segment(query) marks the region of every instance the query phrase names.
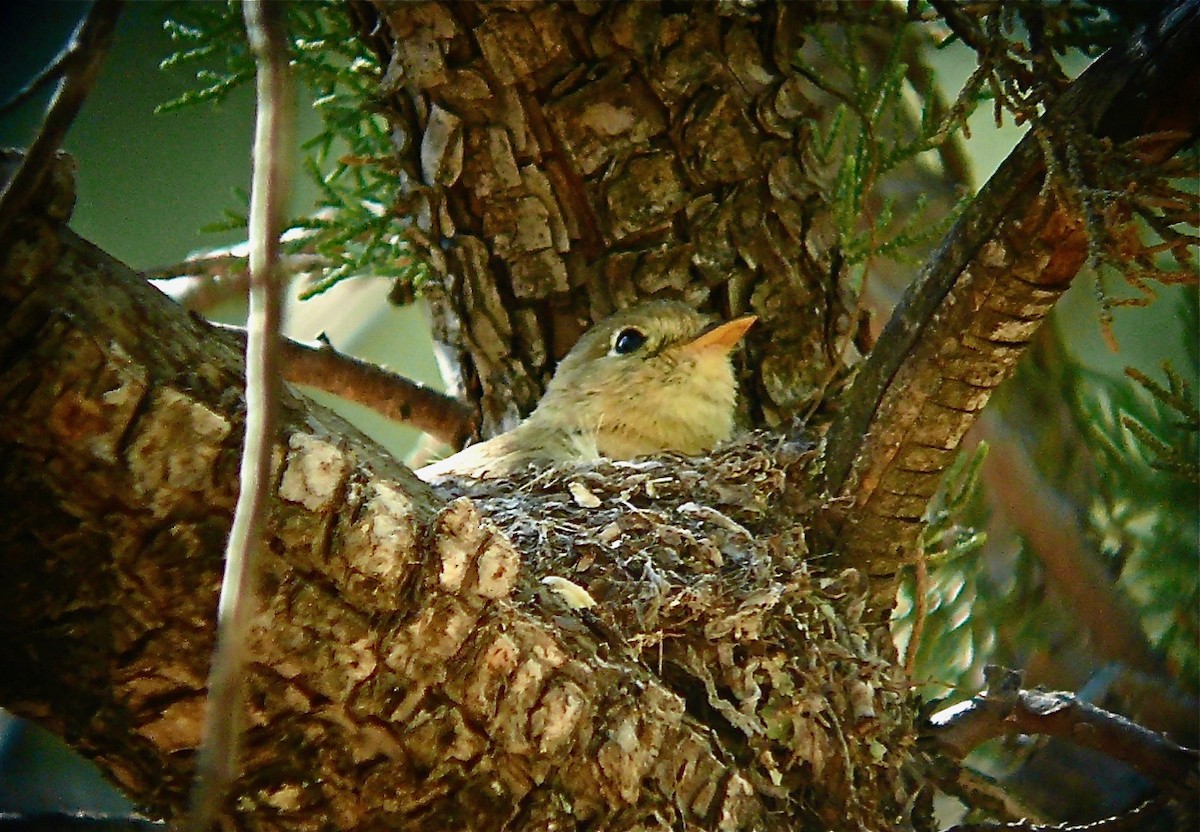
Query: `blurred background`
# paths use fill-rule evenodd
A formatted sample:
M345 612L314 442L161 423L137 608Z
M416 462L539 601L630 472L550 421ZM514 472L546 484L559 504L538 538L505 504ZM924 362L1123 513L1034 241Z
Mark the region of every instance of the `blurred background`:
M136 269L148 270L183 260L192 251L240 242L238 232L203 233L200 228L219 219L226 208L241 208L236 189L249 189L253 104L252 88L246 85L217 106L198 106L156 116L155 107L197 86L191 70L161 71L158 64L176 49L162 26L171 4L156 2L127 3L97 85L64 144L77 161L78 200L72 225L79 234ZM337 349L386 365L403 375L441 387L421 303L402 309L386 303L390 280L364 276L343 282L312 300L289 303L287 332L291 337L309 341L323 332ZM1115 329L1122 351L1111 352L1101 334L1093 284L1080 278L1057 310L1064 342L1083 368L1117 379L1129 364L1154 376L1165 357L1195 385L1198 362L1192 339L1182 337L1179 309L1185 295L1165 287L1150 308L1118 311ZM42 732L0 712L0 811L76 810L120 811L126 803L106 786L98 773ZM4 3L0 19L0 100L6 100L57 55L86 9L85 2ZM990 107L983 106L974 114L972 137L966 144L979 185L993 171L1024 131L1010 124L996 130ZM416 440L415 432L324 394L304 391L339 412L398 456L406 456ZM0 121L0 146L23 146L35 132L48 96L44 94ZM931 56L951 96L974 67L974 55L961 46L942 50ZM298 172L293 195L294 214L311 210L317 189ZM227 323L243 323L245 311L241 302L226 302L212 314ZM317 117L310 106L299 106L299 140L319 129Z

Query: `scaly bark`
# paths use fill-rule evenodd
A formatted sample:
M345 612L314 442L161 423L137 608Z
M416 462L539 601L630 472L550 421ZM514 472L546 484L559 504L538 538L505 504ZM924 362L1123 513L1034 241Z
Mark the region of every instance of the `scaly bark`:
M879 608L890 608L895 585L887 579L912 560L923 511L967 431L981 413L994 388L1007 377L1045 317L1087 259L1089 231L1080 210L1043 191L1045 160L1032 134L1013 152L960 219L927 269L906 294L848 394L845 408L831 427L826 464L827 488L847 501L833 505L825 518L835 530L829 537L839 557L879 577ZM1122 47L1110 50L1073 83L1051 114L1059 125L1072 124L1118 142L1153 133L1164 133L1143 151L1147 166L1165 160L1200 134L1200 5L1190 1L1165 9L1157 21Z

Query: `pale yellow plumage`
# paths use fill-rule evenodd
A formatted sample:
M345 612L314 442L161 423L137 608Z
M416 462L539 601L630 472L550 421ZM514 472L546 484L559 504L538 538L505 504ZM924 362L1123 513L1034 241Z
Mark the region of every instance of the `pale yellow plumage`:
M755 319L752 315L712 328L707 317L678 301L655 301L618 312L587 331L562 361L533 414L514 429L417 471L422 480L435 481L452 476L479 478L502 476L526 465L592 460L598 458L625 459L668 451L699 455L731 436L737 387L728 355Z

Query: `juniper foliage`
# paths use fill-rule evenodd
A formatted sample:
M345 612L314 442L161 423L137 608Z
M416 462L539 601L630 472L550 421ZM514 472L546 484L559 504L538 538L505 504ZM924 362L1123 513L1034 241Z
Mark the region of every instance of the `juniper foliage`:
M300 297L313 297L347 278L365 275L388 278L409 288L412 295L426 277L426 268L405 237L410 220L394 207L395 179L389 124L374 102L381 73L374 55L365 45L342 5L331 2L288 3L286 15L293 69L321 120L320 129L304 141L302 166L321 194L312 209L293 219L285 243L290 253L320 254L324 265ZM235 1L176 4L164 25L179 49L161 63L164 69L192 68L198 86L157 108L161 112L222 102L235 89L254 80L254 62L247 45L240 5ZM245 229L248 211L245 193L241 193L237 206L226 210L223 218L207 227L211 230Z

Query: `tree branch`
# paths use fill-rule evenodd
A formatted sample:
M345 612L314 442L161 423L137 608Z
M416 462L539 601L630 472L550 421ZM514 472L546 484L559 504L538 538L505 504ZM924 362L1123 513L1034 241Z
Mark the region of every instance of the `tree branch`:
M167 284L159 287L174 300L186 309L202 314L208 313L216 306L226 301L245 298L249 288L249 275L245 255L235 253L228 248L190 256L181 262L145 270L143 274L149 280Z
M910 811L899 795L905 753L877 755L879 749L911 749L912 715L885 625L862 620L864 584L856 570L820 574L804 560L805 532L782 502L789 470L804 463L775 437L751 437L712 459L606 464L480 486L468 497L439 496L336 417L285 395L285 422L263 556L262 611L252 627L243 769L229 801L231 828L361 829L378 821L392 829L491 828L502 814L516 830L594 822L616 830L641 828L649 816L697 829L840 817L874 829ZM0 484L11 497L0 505L0 542L12 577L0 589L0 704L43 725L94 759L138 805L170 819L184 807L203 711L222 545L235 499L243 365L232 343L61 225L30 220L21 243L0 266ZM567 610L540 580L564 576L597 599L589 611ZM576 502L583 484L600 505Z
M459 400L369 362L341 352L324 339L313 344L283 338L281 344L284 379L294 384L316 388L369 408L388 419L410 425L456 448L461 448L475 431L474 411ZM241 327L212 323L216 328L244 338L245 330Z
M881 577L879 605L890 606L896 570L909 561L925 507L966 432L1087 257L1088 235L1085 219L1068 206L1041 197L1046 160L1032 133L1019 144L957 223L930 264L905 295L854 382L828 434L824 468L827 493L850 499L834 501L826 514L839 556ZM1108 51L1075 81L1051 111L1056 124L1075 123L1120 141L1139 134L1176 130L1154 145L1147 164L1166 159L1200 129L1200 5L1192 0L1167 8L1157 23L1123 48Z
M933 714L921 732L922 739L960 760L983 742L997 737L1024 734L1040 734L1058 737L1098 751L1123 762L1154 781L1167 793L1177 796L1193 795L1200 781L1200 752L1182 746L1121 716L1091 705L1066 692L1045 692L1020 689L1020 676L1014 672L988 668L989 690L969 700Z
M81 108L94 83L111 41L122 4L119 0L95 0L84 19L77 28L69 45L52 66L55 74L61 76L58 87L35 138L25 151L23 162L0 191L0 250L5 249L12 238L13 225L26 209L28 201L38 187L71 124Z

